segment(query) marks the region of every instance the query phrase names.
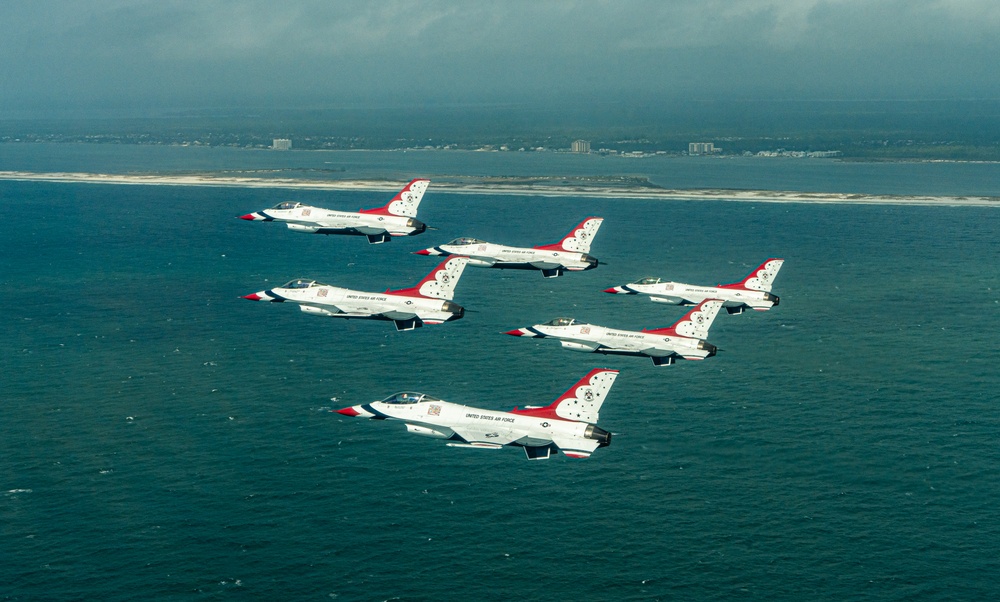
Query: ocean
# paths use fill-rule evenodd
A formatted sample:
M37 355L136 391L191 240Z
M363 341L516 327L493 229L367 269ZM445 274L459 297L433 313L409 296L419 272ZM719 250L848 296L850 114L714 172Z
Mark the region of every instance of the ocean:
M6 295L0 325L0 598L7 600L501 600L986 600L1000 596L1000 423L996 406L1000 382L1000 212L996 208L560 198L435 192L433 181L463 175L637 175L667 187L792 190L875 194L1000 196L1000 164L854 163L815 159L625 158L543 153L404 152L272 152L217 148L48 144L0 144L0 169L42 172L272 174L281 177L432 179L419 218L438 230L377 246L357 237L303 235L274 224L233 219L287 199L347 210L382 205L388 195L366 192L0 181L0 277ZM460 321L399 333L387 322L318 318L285 304L252 303L239 297L303 276L368 292L411 286L437 263L411 252L464 235L521 246L555 242L588 214L606 218L590 252L603 262L598 269L548 280L533 272L467 269L454 298L469 311ZM328 411L410 389L489 410L547 404L595 366L622 370L599 419L615 439L587 460L526 461L520 449L471 450L408 434L401 423L354 420ZM708 338L721 352L706 361L655 368L648 359L585 354L499 333L564 316L628 330L671 325L686 310L600 291L649 275L705 285L736 281L769 256L786 259L774 289L782 303L770 312L718 316Z

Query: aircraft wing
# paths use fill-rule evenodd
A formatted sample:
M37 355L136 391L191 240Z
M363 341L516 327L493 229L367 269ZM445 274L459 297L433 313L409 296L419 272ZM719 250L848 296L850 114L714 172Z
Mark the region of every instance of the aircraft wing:
M545 260L535 260L537 261L528 262L531 266L541 270L549 270L556 269L562 267L562 263Z
M347 229L355 231L366 236L382 234L388 231L384 228L381 228L369 226L353 226Z
M511 428L502 426L498 424L495 428L484 428L480 425L457 427L452 426L452 430L467 443L482 443L500 445L506 445L518 438L512 434Z
M668 348L664 346L661 347L656 345L648 345L637 350L638 352L651 357L665 357L674 355L677 351L674 349Z
M331 316L349 313L334 305L330 304L325 304L299 303L299 308L303 313Z
M565 339L560 338L559 340L562 347L568 349L576 351L593 352L605 347L594 341L587 340Z
M392 320L408 320L417 317L417 313L411 310L392 309L384 312L379 312L379 315L381 315Z
M696 303L689 299L682 297L658 294L651 294L650 297L652 301L678 305L695 305Z

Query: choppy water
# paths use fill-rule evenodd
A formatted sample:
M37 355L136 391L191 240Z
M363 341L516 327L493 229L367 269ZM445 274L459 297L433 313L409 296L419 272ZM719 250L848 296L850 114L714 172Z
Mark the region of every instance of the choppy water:
M996 405L1000 382L1000 213L996 209L488 197L427 193L420 218L441 230L373 247L360 238L300 235L280 226L232 219L286 198L351 209L382 201L368 193L0 182L0 277L6 296L0 323L0 598L9 599L649 600L654 599L992 599L1000 581L1000 424ZM411 285L435 264L410 252L463 234L522 245L552 242L590 213L607 218L591 252L607 265L550 281L534 273L468 269L455 298L471 311L459 322L399 334L387 323L315 318L284 304L251 303L238 297L303 275L367 291ZM463 450L405 433L400 424L360 421L325 411L410 389L494 410L548 402L597 365L623 370L600 417L616 439L586 461L526 462L520 450ZM601 293L601 289L649 275L711 284L736 280L769 255L787 259L775 289L783 302L771 312L719 317L708 339L724 351L709 360L656 369L648 360L574 353L498 332L565 315L624 329L670 325L684 310ZM0 169L154 172L322 164L344 168L343 177L489 173L598 172L584 159L535 155L536 166L504 164L490 154L408 153L420 160L379 153L250 153L205 149L149 149L7 145L0 149ZM832 162L620 162L601 164L715 187L792 189L911 194L996 194L995 166L922 164L854 166Z

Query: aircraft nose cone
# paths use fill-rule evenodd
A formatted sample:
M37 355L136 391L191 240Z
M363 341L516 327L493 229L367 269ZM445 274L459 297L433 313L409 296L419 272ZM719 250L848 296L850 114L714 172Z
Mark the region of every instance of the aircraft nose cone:
M519 329L516 329L504 332L504 334L521 337L519 336L524 336L524 333Z
M607 293L616 294L619 292L616 287L612 287L607 289L606 290L605 288L603 292Z
M414 254L427 256L431 255L431 254L430 250L426 249L416 251L412 253Z
M263 298L256 293L252 293L242 297L242 298L254 301L259 301Z
M360 413L352 407L347 407L334 411L336 413L347 416L355 417L360 415Z
M255 221L256 217L252 214L245 214L247 215L238 216L239 220L240 219L251 221Z

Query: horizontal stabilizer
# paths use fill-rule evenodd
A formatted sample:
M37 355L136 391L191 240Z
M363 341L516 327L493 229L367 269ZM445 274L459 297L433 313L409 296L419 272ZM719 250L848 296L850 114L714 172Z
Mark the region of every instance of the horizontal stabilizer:
M540 460L549 459L553 450L551 446L534 447L530 446L525 446L524 449L528 460Z
M598 440L575 437L563 437L553 436L553 442L559 449L564 454L568 457L575 458L588 458L599 446Z
M366 237L370 244L378 244L387 242L391 240L391 235L387 232L383 231L383 232L376 234L367 234Z
M424 322L417 317L412 317L412 318L397 320L393 320L395 326L398 331L407 331L422 327Z

